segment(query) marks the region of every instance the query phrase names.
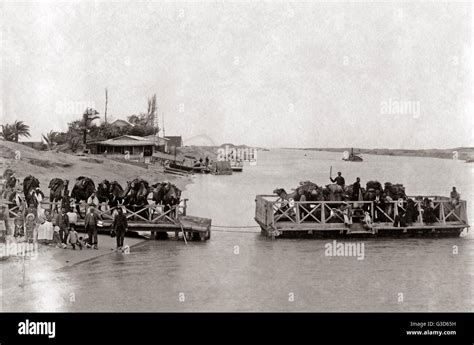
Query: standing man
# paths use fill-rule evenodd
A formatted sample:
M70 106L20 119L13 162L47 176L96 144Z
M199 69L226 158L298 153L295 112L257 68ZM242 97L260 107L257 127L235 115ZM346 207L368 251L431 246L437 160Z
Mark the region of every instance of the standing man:
M94 249L98 249L97 227L98 221L98 216L94 207L90 207L90 212L86 214L85 221L85 229L88 234L88 248L93 247Z
M345 179L342 177L341 172L337 172L338 176L333 179L334 178L330 178L330 179L332 182L337 184L343 188L344 188L345 184Z
M460 199L460 193L457 192L456 187L453 187L451 193L450 192L451 203L454 207L455 206L459 203Z
M117 210L118 212L113 221L113 230L116 234L117 247L117 251L122 249L123 247L124 237L128 227L127 218L123 213L123 210L120 206Z
M61 208L61 212L57 215L55 221L55 225L59 227L59 234L61 243L63 248L67 248L67 240L69 232L69 219L66 212L66 211L65 207Z
M353 185L352 197L351 200L356 201L360 200L359 199L360 187L360 178L358 177L357 176L356 181Z

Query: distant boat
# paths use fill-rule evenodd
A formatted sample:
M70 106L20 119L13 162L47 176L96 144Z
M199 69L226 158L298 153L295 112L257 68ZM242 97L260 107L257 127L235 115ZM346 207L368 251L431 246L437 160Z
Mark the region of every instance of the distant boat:
M179 164L176 162L170 162L169 165L169 167L173 169L182 170L188 172L190 172L194 170L194 167L189 166L181 164Z
M346 150L344 157L341 159L345 161L362 162L363 160L361 156L354 154L354 152L353 148L351 148L351 152L349 153L348 154Z

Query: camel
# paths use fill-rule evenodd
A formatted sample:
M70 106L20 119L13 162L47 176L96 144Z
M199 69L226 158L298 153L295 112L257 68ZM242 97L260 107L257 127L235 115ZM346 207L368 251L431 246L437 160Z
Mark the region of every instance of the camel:
M298 192L296 190L289 194L287 193L285 189L282 188L278 188L274 190L273 193L277 195L283 200L287 200L294 199L298 194Z
M125 199L124 202L128 205L144 205L147 203L147 199L149 192L149 187L148 182L142 179L137 178L131 181L127 181L127 187L123 194Z
M310 181L302 181L301 183L300 181L300 186L296 188L297 195L295 200L302 201L324 201L323 190L323 188L314 183Z
M79 176L76 180L75 184L71 192L71 198L73 198L76 204L76 210L80 217L80 218L84 218L83 217L80 211L79 203L82 201L86 201L96 190L93 180L87 177L83 176Z
M384 193L388 196L394 200L401 198L405 199L407 197L405 191L405 187L401 184L393 184L389 182L386 182L384 187Z
M105 179L99 183L97 188L97 192L96 195L100 203L109 203L110 199L110 190L109 192L110 186L110 182L107 180Z
M29 175L23 179L23 191L27 205L33 205L36 209L44 197L43 192L39 188L40 183L38 179L31 175Z
M122 204L123 203L124 191L120 184L116 181L112 181L109 186L109 206L111 207L115 207Z
M360 194L358 200L352 200L353 192L353 185L346 185L344 189L343 196L344 200L347 201L355 201L374 200L375 198L375 193L373 193L373 199L365 199L368 197L372 197L372 194L367 193L365 189L361 187L360 190Z
M66 210L69 210L69 189L68 191L69 180L65 179L65 180L58 178L54 178L49 182L48 188L50 189L49 200L52 203L61 202L61 208L66 208ZM53 207L53 204L51 204L50 211Z
M150 192L150 190L148 182L142 179L137 178L131 181L127 181L127 187L123 194L124 200L124 204L128 206L131 210L135 211L138 209L142 208L148 204L148 195ZM139 213L139 215L145 218L148 218L148 210L143 210L145 211Z
M164 212L168 211L176 205L179 205L180 201L181 194L181 190L176 186L168 182L164 182L162 183L157 183L151 186L153 188L152 193L152 200L157 204L164 205Z

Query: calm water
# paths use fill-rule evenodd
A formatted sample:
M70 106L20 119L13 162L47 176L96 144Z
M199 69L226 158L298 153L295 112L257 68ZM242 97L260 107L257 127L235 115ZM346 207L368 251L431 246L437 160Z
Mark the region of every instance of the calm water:
M237 226L237 228L215 228L210 241L204 243L167 241L150 241L134 247L129 255L111 254L66 269L51 270L44 266L39 279L34 279L24 288L6 289L3 294L4 310L101 311L474 311L474 236L470 233L460 238L446 239L365 240L365 257L362 261L352 257L325 257L324 250L325 240L300 240L280 239L272 241L260 235L259 229L254 228L254 198L256 194L268 194L277 187L294 188L300 181L309 179L317 183L328 183L329 167L333 165L333 172L342 171L347 183L352 183L358 175L364 184L370 179L403 183L410 195L427 194L447 195L454 184L470 208L474 204L473 165L449 160L365 155L363 163L343 162L339 153L274 150L258 153L258 165L245 167L243 173L230 176L198 175L183 195L189 199L189 214L212 218L215 226ZM453 255L453 245L459 246L459 254ZM470 224L473 224L473 211L469 209ZM12 292L16 298L7 298Z

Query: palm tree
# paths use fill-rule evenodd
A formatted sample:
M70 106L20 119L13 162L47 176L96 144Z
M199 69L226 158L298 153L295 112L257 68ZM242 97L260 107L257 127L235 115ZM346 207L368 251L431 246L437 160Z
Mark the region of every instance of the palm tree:
M153 97L148 99L148 108L146 116L146 121L145 125L148 126L155 126L156 116L157 109L156 100L156 94L155 94L152 96Z
M87 139L87 133L89 130L93 121L100 118L100 116L96 116L100 113L96 111L97 110L91 108L87 108L84 112L83 114L82 125L83 139L83 143L85 146Z
M17 142L18 142L20 136L28 137L31 137L30 132L30 127L27 125L22 121L18 121L16 120L12 125L13 130L14 134L14 141Z
M4 140L9 141L14 141L14 134L12 126L8 124L4 124L6 125L1 125L2 131L0 132L0 136L4 138Z
M27 137L31 137L30 132L30 127L23 122L24 121L19 121L15 120L13 124L9 125L9 124L2 125L2 131L1 135L5 140L10 141L18 142L19 138L22 136Z
M56 147L57 143L57 138L59 133L58 132L50 131L49 133L45 134L42 135L42 138L48 147L49 150L52 150L55 145Z

